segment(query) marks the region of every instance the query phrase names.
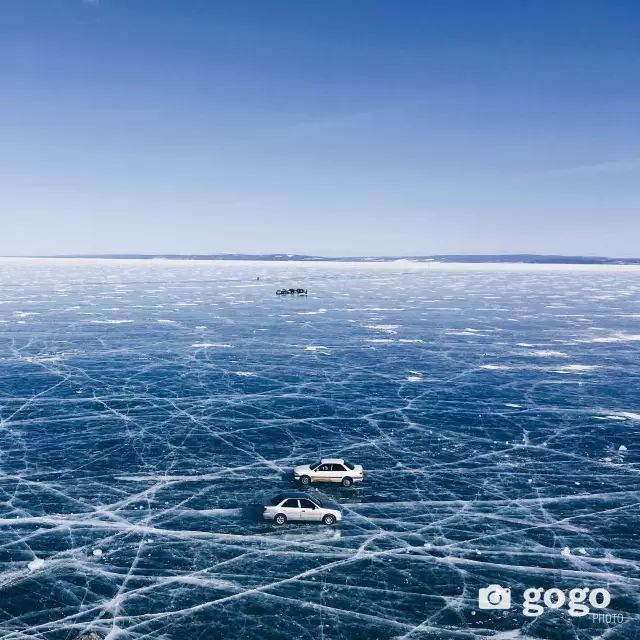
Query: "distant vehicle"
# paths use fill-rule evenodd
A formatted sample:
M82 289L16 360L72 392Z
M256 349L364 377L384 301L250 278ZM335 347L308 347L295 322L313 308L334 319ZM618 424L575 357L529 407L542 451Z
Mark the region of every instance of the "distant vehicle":
M355 465L343 459L335 458L324 458L319 462L309 465L302 465L294 467L294 479L298 481L305 486L318 482L327 482L340 483L345 487L349 487L355 482L360 482L363 480L364 472L362 465Z
M288 522L320 522L326 525L332 525L343 518L339 505L331 502L322 501L316 497L303 492L287 492L274 497L271 502L263 507L263 519L271 520L278 525L283 525Z
M307 295L307 289L297 288L290 288L288 289L279 289L276 291L276 295Z

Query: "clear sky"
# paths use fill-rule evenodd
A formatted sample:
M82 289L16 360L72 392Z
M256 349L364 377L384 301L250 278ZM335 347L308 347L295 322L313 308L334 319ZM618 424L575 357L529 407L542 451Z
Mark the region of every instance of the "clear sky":
M0 254L147 252L291 252L340 255L524 252L640 256L640 3L635 0L143 0L3 0L0 7Z

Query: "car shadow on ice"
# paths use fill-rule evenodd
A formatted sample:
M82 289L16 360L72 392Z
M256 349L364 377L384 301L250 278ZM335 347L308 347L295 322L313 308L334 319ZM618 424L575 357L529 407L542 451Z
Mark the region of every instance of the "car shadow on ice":
M241 510L241 517L243 520L250 521L254 522L263 520L262 516L263 506L264 505L256 503L245 506Z

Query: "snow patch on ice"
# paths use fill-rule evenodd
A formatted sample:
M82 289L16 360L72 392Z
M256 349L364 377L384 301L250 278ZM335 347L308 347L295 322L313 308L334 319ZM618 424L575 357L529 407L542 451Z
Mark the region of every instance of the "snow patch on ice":
M33 572L42 569L45 565L45 561L40 558L36 558L29 562L27 566L29 570L29 571Z
M565 353L560 351L552 350L535 350L537 351L528 352L527 355L538 357L555 357L564 358L569 356Z
M604 418L612 420L621 420L640 421L640 413L621 411L623 412L611 412L604 416Z
M591 372L600 368L596 365L571 364L559 367L553 370L554 372L561 373L572 373L579 374Z
M205 342L201 343L195 343L190 346L196 348L232 348L232 345L224 343L208 343Z
M396 329L398 329L399 325L389 324L374 324L370 325L367 325L367 328L377 331L392 334L396 333Z
M611 335L579 340L579 342L590 343L603 343L607 344L612 343L620 343L640 341L640 334L631 334L623 333L619 332Z

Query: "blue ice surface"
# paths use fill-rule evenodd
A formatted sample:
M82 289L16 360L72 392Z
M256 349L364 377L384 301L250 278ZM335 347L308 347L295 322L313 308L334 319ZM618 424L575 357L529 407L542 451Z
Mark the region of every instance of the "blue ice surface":
M554 267L253 263L69 260L1 260L0 265L0 635L3 640L67 640L90 628L112 639L345 639L600 638L615 640L639 637L639 624L640 271L632 267ZM295 486L290 478L293 465L332 455L365 465L365 483L349 490L324 486L311 490L343 504L344 522L334 527L304 524L277 527L260 519L261 501ZM531 619L522 615L522 592L526 587L608 587L613 599L606 612L624 617L617 625L569 616L564 608ZM511 589L514 604L508 611L479 610L477 590L494 582ZM308 297L276 297L276 288L307 287Z

